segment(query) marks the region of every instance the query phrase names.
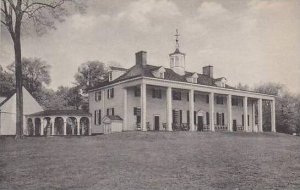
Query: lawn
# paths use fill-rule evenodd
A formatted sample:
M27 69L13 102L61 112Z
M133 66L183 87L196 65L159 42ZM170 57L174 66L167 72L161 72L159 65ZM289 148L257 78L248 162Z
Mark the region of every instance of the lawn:
M6 137L0 138L0 189L139 189L257 189L300 189L300 138L290 135L266 133L262 134L246 133L222 133L174 132L126 132L114 134L85 137L31 137L16 141L12 138Z

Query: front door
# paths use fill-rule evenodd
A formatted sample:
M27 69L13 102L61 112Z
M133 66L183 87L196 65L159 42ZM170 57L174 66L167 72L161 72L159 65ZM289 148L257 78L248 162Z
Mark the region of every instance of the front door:
M154 116L154 129L155 131L159 131L159 122L160 124L159 120L159 116Z
M235 120L233 120L233 131L237 131L237 121Z
M198 117L197 130L199 131L203 131L203 116L198 116L197 119Z

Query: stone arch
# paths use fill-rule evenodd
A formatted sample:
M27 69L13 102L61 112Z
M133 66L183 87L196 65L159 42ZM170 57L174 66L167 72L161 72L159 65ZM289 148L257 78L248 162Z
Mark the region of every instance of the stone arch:
M45 117L41 119L43 120L43 125L42 129L44 130L44 135L48 136L52 134L52 126L50 122L51 118L49 117Z
M81 134L84 135L89 135L90 131L88 130L90 130L89 125L90 125L89 121L90 122L88 117L82 117L80 120L80 126Z
M33 136L34 134L34 130L33 119L32 118L28 118L27 121L27 126L28 134L29 136Z
M34 121L35 125L34 126L34 130L35 136L37 136L41 135L41 130L40 132L41 126L41 119L39 118L35 118Z
M74 117L68 117L66 120L67 124L66 122L66 134L69 135L76 135L77 133L77 119Z
M54 122L54 131L56 135L64 135L64 119L61 117L55 117Z

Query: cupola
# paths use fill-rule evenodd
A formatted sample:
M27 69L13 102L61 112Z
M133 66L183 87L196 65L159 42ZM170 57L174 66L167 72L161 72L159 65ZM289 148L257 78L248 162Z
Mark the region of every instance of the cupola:
M178 31L176 28L176 35L175 33L176 41L176 48L174 52L170 54L169 53L170 61L170 68L176 73L180 75L185 75L185 54L181 52L180 53L179 46L179 42L178 38L180 35L179 36Z

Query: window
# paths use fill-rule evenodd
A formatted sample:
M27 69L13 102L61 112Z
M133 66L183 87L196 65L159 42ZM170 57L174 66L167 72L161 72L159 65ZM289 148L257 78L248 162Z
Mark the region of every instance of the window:
M109 81L112 81L112 72L111 70L108 74L109 78Z
M197 83L197 78L193 78L193 83Z
M224 98L221 96L217 96L216 99L216 103L219 104L224 104Z
M99 92L95 92L95 101L100 101L101 99L101 91L97 91Z
M190 123L190 113L188 109L187 114L187 123Z
M206 103L209 103L209 95L206 95Z
M237 98L233 98L232 101L232 106L238 106L238 99Z
M114 108L107 108L107 115L114 115Z
M182 110L177 111L179 110L173 110L172 114L173 112L172 116L173 120L173 123L177 123L177 124L182 122Z
M164 72L160 72L159 75L160 73L160 78L164 78Z
M134 96L136 97L140 97L141 93L140 87L135 87L134 92Z
M162 95L161 90L162 89L157 89L153 88L152 91L152 98L157 98L161 99L161 95L162 97L161 93Z
M140 114L141 112L141 108L134 107L134 109L133 114L137 116L140 115L142 114Z
M114 97L114 88L110 88L112 89L108 89L107 92L107 98L110 99Z
M210 123L210 121L209 112L206 112L206 117L207 125L211 124Z
M189 101L189 93L187 93L187 101Z
M173 100L181 100L181 92L179 91L172 91L172 94Z

